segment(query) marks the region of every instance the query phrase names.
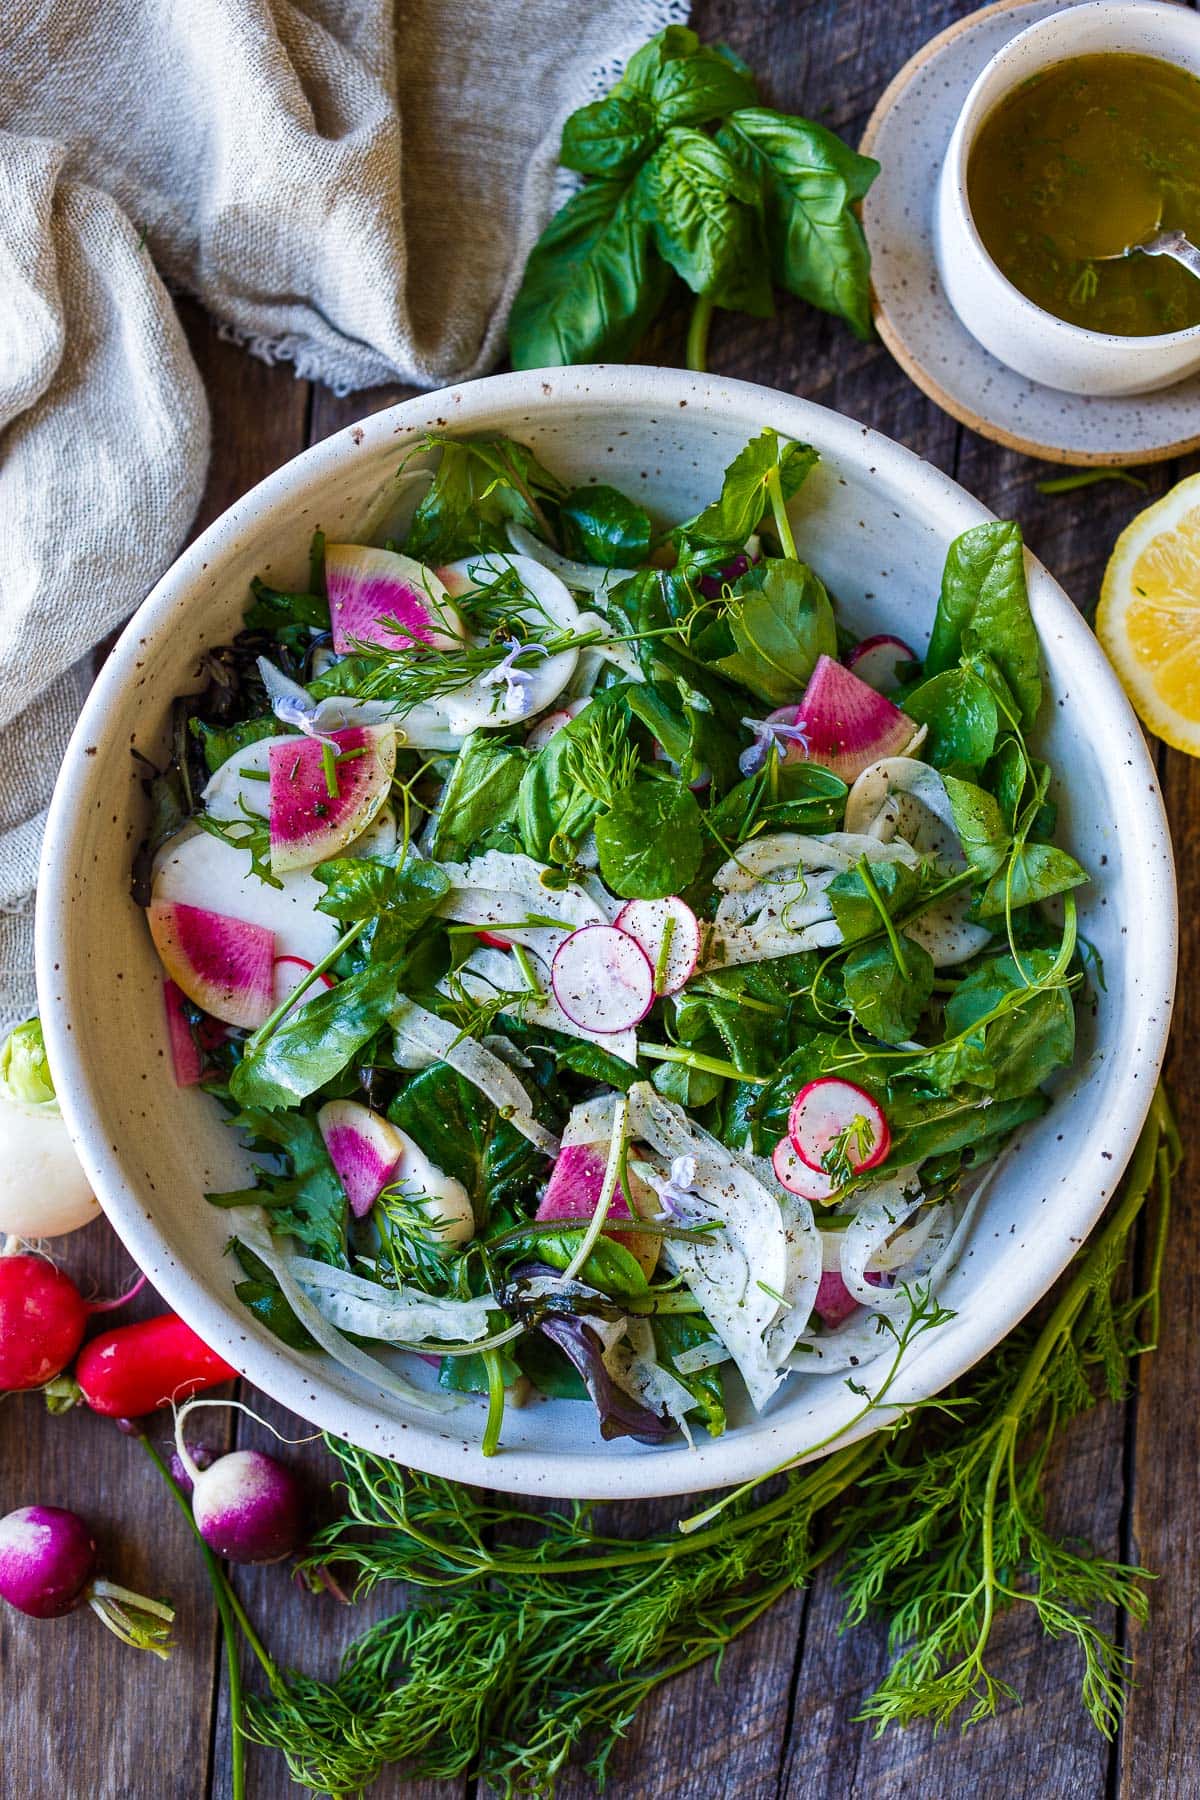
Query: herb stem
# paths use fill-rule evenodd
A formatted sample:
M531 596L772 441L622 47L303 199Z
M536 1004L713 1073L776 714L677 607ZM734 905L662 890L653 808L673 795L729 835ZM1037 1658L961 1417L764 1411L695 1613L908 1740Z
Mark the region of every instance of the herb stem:
M705 294L698 294L695 299L690 320L686 345L686 366L689 370L700 373L707 373L707 350L709 330L714 306L713 298Z
M859 860L857 871L876 910L888 939L894 961L902 979L907 983L911 980L910 970L894 923L888 911L870 867L868 859L865 854Z
M777 534L785 556L793 561L798 560L797 548L785 504L778 462L767 476L767 489Z
M505 1405L505 1392L501 1360L497 1351L493 1349L482 1353L488 1381L488 1413L481 1445L481 1454L489 1457L495 1455L500 1448L502 1423Z
M769 1077L750 1074L738 1069L733 1063L681 1047L639 1043L639 1055L653 1061L673 1063L733 1080L761 1086L768 1085Z
M283 1019L291 1010L306 990L327 971L358 938L372 920L363 917L347 929L323 959L304 975L280 1005L247 1041L245 1048L245 1056L253 1054L267 1042Z

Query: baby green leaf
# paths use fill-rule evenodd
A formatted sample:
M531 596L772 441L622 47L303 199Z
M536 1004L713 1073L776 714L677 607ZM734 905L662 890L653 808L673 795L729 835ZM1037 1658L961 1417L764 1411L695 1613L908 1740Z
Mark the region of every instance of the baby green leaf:
M882 923L878 905L858 869L851 869L835 876L826 891L845 942L850 943L879 933ZM919 873L900 862L880 862L871 865L871 880L890 917L900 912L916 898L920 890Z
M932 676L951 669L962 658L981 654L992 657L1020 706L1023 724L1032 724L1040 705L1042 692L1039 645L1027 597L1022 534L1016 522L993 521L970 529L953 542L947 555L936 616L925 663L926 674Z
M327 890L316 908L346 922L374 917L386 911L390 927L413 932L430 917L449 890L449 880L440 868L430 861L405 860L399 867L383 858L348 858L332 860L317 866L312 872Z
M529 1197L548 1173L545 1156L512 1126L476 1087L444 1063L435 1063L410 1079L388 1108L388 1118L413 1138L435 1165L462 1183L471 1197L481 1227L486 1224L489 1210L512 1200Z
M1010 838L1001 809L991 794L975 784L945 774L943 780L951 806L955 828L971 867L985 878L991 877L1006 859Z
M843 970L845 1001L860 1025L873 1036L888 1044L901 1044L912 1038L933 991L934 969L932 958L925 948L907 937L903 942L906 975L899 969L888 941L866 943L847 957Z
M427 853L433 861L456 861L470 853L491 830L515 821L517 794L531 757L523 748L497 742L492 734L477 731L466 740L455 759L440 800Z
M588 175L607 176L628 176L633 174L655 147L660 135L654 109L638 96L614 93L573 113L564 124L560 159L561 165Z
M655 899L679 892L695 877L703 847L699 808L694 795L681 782L641 780L615 797L611 809L596 820L595 831L602 878L611 891L623 898Z
M529 448L510 438L481 436L458 438L429 436L422 448L439 447L440 457L431 486L416 509L406 544L407 554L430 565L443 564L476 549L510 549L505 526L511 520L537 533L542 527L541 502L562 498L564 486L542 466Z
M387 962L373 962L329 989L319 991L279 1023L272 1036L256 1047L251 1039L244 1057L230 1078L230 1092L243 1108L277 1109L294 1106L332 1081L384 1024L397 993L398 979L396 968Z
M736 63L713 48L699 46L687 57L669 57L661 61L651 83L650 93L659 122L664 126L700 126L740 107L753 106L757 98L754 79L744 64Z
M1004 914L1010 907L1014 909L1032 904L1086 883L1089 878L1085 870L1068 854L1055 846L1035 843L1018 846L1014 851L1010 864L995 870L976 908L982 919Z
M793 497L819 459L817 451L807 444L781 438L773 428L767 428L743 448L724 472L720 498L678 529L678 536L700 543L740 548L757 527L770 505L766 485L777 467L785 501Z
M1022 953L1020 969L1011 954L990 958L959 984L944 1013L948 1044L922 1060L921 1072L945 1093L962 1084L984 1089L998 1099L1014 1098L1034 1091L1058 1068L1070 1062L1074 1053L1075 1019L1070 994L1064 986L1040 987L1055 961L1055 951L1035 950Z
M904 711L918 723L928 726L928 734L921 755L936 768L978 772L992 754L1000 722L995 696L986 682L970 669L956 667L931 676L903 700Z
M642 562L648 554L652 530L650 518L645 509L611 486L600 484L576 489L561 502L559 517L564 546L568 554L609 568Z
M713 664L726 677L743 685L773 708L801 696L820 654L837 655L837 638L832 606L822 582L806 564L786 559L765 559L737 580L724 618L737 648Z

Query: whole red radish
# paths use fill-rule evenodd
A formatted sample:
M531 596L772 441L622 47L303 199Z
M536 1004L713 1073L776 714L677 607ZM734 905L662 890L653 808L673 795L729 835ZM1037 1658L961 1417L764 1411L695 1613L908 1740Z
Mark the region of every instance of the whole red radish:
M44 1257L23 1253L0 1256L0 1391L20 1391L36 1388L53 1379L70 1363L81 1343L89 1311L72 1280Z
M108 1417L137 1418L173 1401L182 1401L197 1392L238 1377L236 1371L206 1345L177 1315L169 1313L102 1333L85 1345L76 1365L75 1376L85 1402L94 1411Z

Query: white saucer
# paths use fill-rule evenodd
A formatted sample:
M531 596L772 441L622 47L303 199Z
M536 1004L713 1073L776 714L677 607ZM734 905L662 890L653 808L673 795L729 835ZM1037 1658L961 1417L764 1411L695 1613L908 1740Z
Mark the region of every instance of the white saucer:
M862 220L871 253L876 327L885 343L912 380L946 412L986 437L1027 454L1072 465L1151 463L1200 446L1200 375L1149 395L1119 398L1077 396L1034 383L995 360L962 325L942 290L934 255L932 225L936 181L961 104L982 67L999 48L1024 27L1063 7L1063 0L1001 0L965 18L932 39L898 73L880 99L867 126L860 149L880 160L881 172L862 204Z

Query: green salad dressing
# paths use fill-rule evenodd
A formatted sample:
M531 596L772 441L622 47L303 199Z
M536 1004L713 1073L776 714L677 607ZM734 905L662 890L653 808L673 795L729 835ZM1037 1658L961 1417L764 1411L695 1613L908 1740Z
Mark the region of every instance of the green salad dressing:
M968 167L968 200L984 246L1005 275L1026 297L1063 320L1093 330L1142 337L1200 324L1200 281L1165 257L1134 256L1106 262L1158 228L1180 228L1195 241L1200 237L1200 80L1177 66L1147 56L1112 53L1080 57L1059 63L1032 77L999 103L980 128Z

